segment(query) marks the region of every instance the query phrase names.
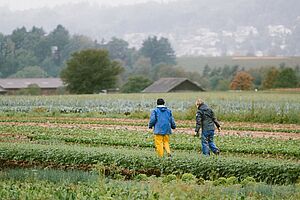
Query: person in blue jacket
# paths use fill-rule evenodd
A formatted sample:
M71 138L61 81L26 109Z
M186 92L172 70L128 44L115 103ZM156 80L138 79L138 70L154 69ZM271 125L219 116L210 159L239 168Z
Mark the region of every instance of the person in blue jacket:
M164 153L164 148L166 151L168 156L170 157L171 155L170 147L169 142L169 135L172 134L172 129L175 129L176 127L175 121L172 115L172 111L165 106L165 102L162 98L158 98L160 99L157 99L157 107L151 112L149 124L149 127L151 130L154 126L154 138L156 151L159 157L163 157Z

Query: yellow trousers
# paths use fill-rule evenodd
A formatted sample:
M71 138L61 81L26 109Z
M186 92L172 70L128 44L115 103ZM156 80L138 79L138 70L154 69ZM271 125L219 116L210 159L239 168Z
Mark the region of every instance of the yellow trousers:
M169 137L169 135L154 135L154 136L156 151L159 157L163 157L164 152L164 148L168 154L170 154Z

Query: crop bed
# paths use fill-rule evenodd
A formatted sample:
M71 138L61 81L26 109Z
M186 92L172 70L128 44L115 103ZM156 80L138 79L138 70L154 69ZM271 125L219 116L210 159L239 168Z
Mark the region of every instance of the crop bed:
M153 133L147 126L150 108L154 106L149 100L142 101L134 96L126 98L107 96L81 96L76 99L72 96L67 96L66 99L59 97L10 97L0 98L0 195L9 199L39 199L43 192L46 198L75 199L80 197L91 199L107 198L120 199L192 199L206 197L214 199L226 198L231 199L245 198L258 199L266 198L273 199L299 199L300 165L300 131L299 116L300 104L298 94L289 94L283 97L276 94L258 94L260 98L242 94L237 98L213 94L207 97L221 119L222 131L215 136L215 141L222 153L218 156L205 157L201 153L200 138L194 137L194 112L190 106L191 102L182 97L176 97L172 94L166 98L175 99L168 101L174 109L174 114L177 126L170 138L172 158L158 158L155 151ZM52 178L63 176L70 170L75 182L69 183L62 182L58 185ZM24 176L32 171L33 176L22 179L16 179L12 177ZM81 182L87 178L97 177L93 182ZM47 173L44 179L37 179L39 173ZM98 169L103 169L103 173L94 174ZM17 175L10 170L20 170ZM185 177L189 177L192 182L186 182ZM72 174L74 170L80 172L76 175ZM244 180L250 180L250 184L246 184ZM57 173L46 170L59 170ZM164 182L169 178L171 182Z

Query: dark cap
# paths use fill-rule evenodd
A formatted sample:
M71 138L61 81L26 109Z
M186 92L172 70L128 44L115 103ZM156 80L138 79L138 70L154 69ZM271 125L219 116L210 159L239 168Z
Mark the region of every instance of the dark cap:
M158 99L157 100L157 105L164 105L165 103L164 99L160 98Z

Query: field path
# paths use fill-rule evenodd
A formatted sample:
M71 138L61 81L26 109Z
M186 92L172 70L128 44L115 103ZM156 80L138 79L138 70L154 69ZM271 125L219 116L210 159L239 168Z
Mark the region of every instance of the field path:
M50 120L47 122L21 122L16 120L15 122L0 122L0 125L28 126L37 126L53 128L56 127L73 128L96 129L105 129L126 130L139 131L143 132L148 131L152 131L147 126L148 120L134 119L125 119L105 118L46 118ZM290 124L264 124L260 123L230 122L226 122L221 125L227 130L223 130L219 133L215 133L218 135L235 135L245 137L274 138L286 140L293 139L300 140L300 125ZM182 121L178 120L176 125L183 125L188 128L178 128L173 132L176 134L194 134L194 123L191 121ZM57 123L52 121L54 119L58 122L63 119L70 120L63 123ZM103 121L108 122L104 124L97 123L97 121ZM237 130L238 128L242 129L244 128L250 130ZM81 124L82 120L90 123L82 123ZM271 129L267 131L261 131L265 129ZM299 133L294 133L296 129ZM285 130L284 132L279 130Z

